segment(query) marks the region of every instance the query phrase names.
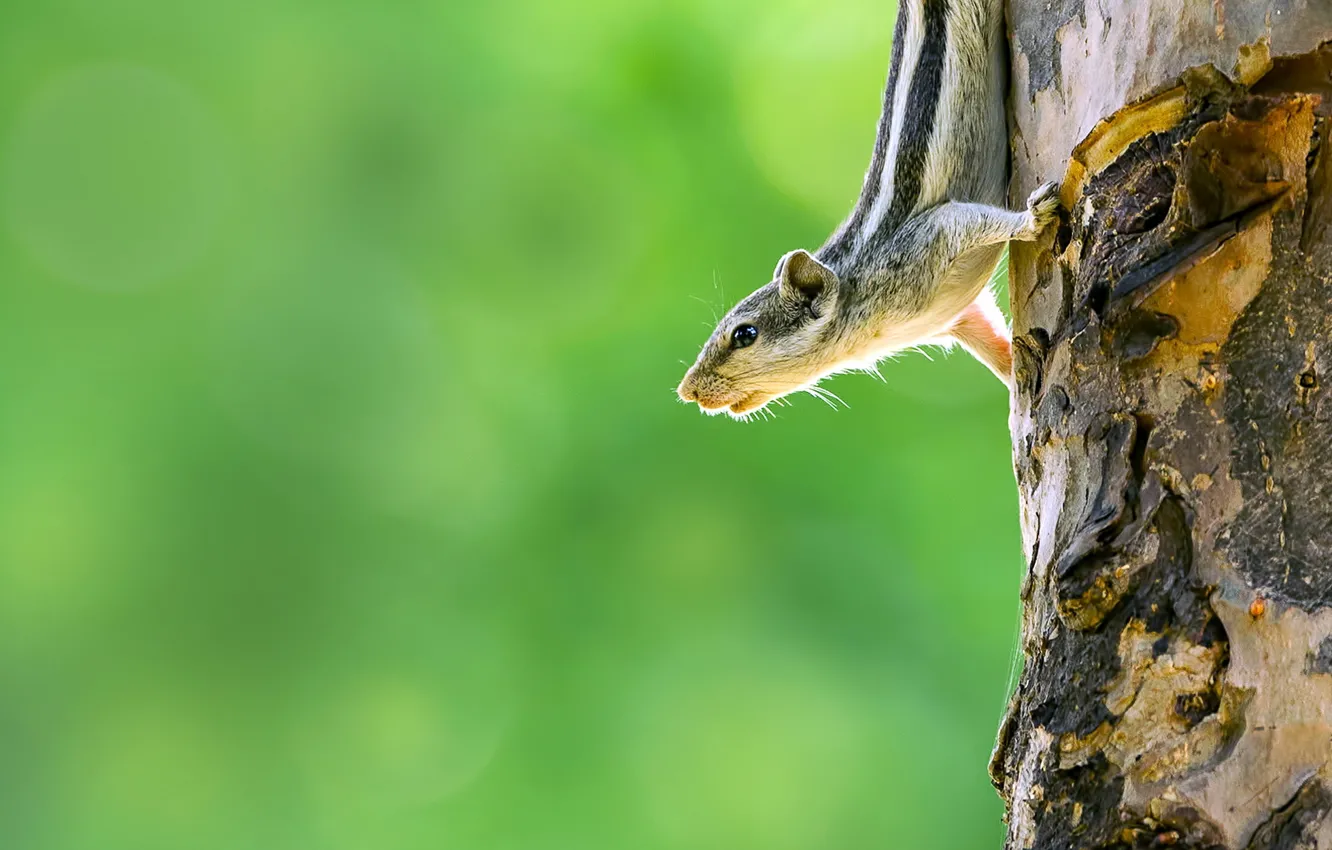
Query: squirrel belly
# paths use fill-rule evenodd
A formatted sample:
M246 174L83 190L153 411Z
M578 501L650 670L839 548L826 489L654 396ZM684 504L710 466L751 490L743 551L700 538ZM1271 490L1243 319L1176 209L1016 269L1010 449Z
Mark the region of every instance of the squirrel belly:
M1003 250L998 245L974 250L956 260L948 271L936 297L923 307L917 317L893 316L885 320L877 336L873 349L860 358L867 366L900 351L923 345L960 346L983 364L1000 380L1011 388L1011 338L1007 323L988 284L989 277Z
M771 280L741 301L719 323L677 390L681 398L709 412L742 417L791 392L814 390L819 380L840 371L866 367L898 350L926 343L959 343L1006 383L1012 383L1009 331L986 283L1008 240L1035 240L1058 216L1058 195L1049 183L1030 195L1025 211L1003 208L1008 171L1008 143L1004 103L1007 84L1007 59L1002 0L900 0L891 60L873 153L860 196L848 217L817 251L792 250L778 262Z

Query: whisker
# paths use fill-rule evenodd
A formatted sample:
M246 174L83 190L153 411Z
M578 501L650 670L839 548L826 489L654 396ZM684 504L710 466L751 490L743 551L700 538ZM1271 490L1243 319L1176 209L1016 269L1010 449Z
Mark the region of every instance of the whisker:
M845 409L849 409L849 405L836 394L830 390L824 388L820 388L821 392L825 393L834 400L842 405Z
M821 392L818 388L812 386L804 388L804 391L823 402L835 410L837 409L836 405Z
M714 326L719 322L719 316L717 310L717 306L697 296L691 295L689 297L708 307L713 319L712 324Z

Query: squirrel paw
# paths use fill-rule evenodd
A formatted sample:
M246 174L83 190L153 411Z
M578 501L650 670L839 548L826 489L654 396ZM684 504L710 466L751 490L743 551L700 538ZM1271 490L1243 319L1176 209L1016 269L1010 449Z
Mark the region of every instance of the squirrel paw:
M1059 194L1060 188L1058 183L1050 182L1041 186L1030 195L1027 202L1028 223L1018 238L1033 242L1049 226L1058 221L1060 199Z

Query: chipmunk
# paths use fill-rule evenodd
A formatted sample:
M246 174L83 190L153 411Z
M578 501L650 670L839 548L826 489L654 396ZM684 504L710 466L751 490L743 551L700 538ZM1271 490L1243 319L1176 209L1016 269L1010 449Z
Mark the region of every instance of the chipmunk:
M833 373L871 368L883 357L915 345L959 343L1011 387L1011 346L1008 328L986 283L1008 240L1034 241L1058 215L1057 184L1049 183L1032 192L1022 213L1002 207L1009 173L1004 97L1007 84L1007 51L1003 23L1003 0L900 0L888 77L872 158L858 201L847 219L818 251L795 250L780 258L771 281L742 300L723 318L678 387L678 395L710 414L725 412L742 419L777 398L801 390L819 394L816 383Z

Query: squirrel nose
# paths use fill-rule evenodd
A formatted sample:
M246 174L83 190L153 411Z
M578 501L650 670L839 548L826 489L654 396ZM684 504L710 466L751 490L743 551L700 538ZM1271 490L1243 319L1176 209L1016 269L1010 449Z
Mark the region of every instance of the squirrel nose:
M683 402L697 402L698 398L696 388L687 376L677 389L677 393Z

